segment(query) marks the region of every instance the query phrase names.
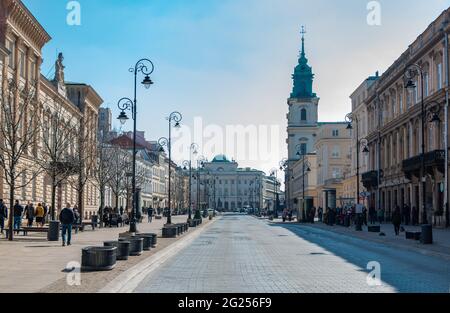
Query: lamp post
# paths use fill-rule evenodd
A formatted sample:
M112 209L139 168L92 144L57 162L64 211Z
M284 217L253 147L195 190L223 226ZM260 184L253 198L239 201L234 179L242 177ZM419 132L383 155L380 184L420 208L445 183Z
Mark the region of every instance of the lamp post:
M302 157L302 208L303 206L302 215L302 219L304 223L306 219L306 206L305 185L305 177L307 173L311 172L311 165L306 159L306 155L305 151L302 150L302 146L297 144L296 148L297 152L296 154L298 157Z
M359 139L359 121L356 115L350 113L345 117L347 124L348 122L347 130L353 130L353 123L356 123L356 144L357 142L356 151L356 169L357 185L356 183L357 189L357 195L356 203L360 205L360 180L359 178L360 174L359 169L360 171L360 165L359 158L361 149L364 154L369 154L368 141L366 138Z
M129 71L134 74L134 100L127 98L123 98L118 101L118 107L121 112L118 118L123 126L129 119L125 111L129 110L132 114L132 118L134 122L133 129L133 156L132 185L133 201L129 233L137 233L136 219L138 202L136 191L136 156L137 152L136 145L137 119L137 77L139 73L142 73L145 77L142 83L146 89L149 89L153 83L150 77L154 70L154 65L149 59L140 59L135 65L135 67L130 69Z
M413 80L418 76L420 78L421 92L421 132L422 136L421 141L421 162L420 181L422 188L422 224L429 224L428 218L428 214L426 204L426 184L425 161L425 126L427 118L427 114L425 106L424 97L424 70L422 66L416 63L414 63L405 69L404 76L405 87L408 91L412 91L416 90L417 86ZM438 111L431 111L431 122L440 122L439 116L440 106L437 102L433 102L428 105L432 110L436 107L431 105L437 104Z
M180 123L183 117L181 113L175 111L171 113L167 119L169 126L168 132L169 130L169 137L167 138L163 137L158 140L158 143L160 147L160 151L163 153L165 145L168 149L169 161L168 186L168 202L167 223L168 225L172 224L171 217L171 209L172 205L171 200L171 175L172 177L171 169L172 165L171 150L172 150L171 135L172 127L180 128Z
M279 163L280 167L280 171L284 171L285 175L285 193L286 201L285 199L286 207L289 211L291 208L291 203L290 190L291 190L289 177L290 173L289 168L289 163L287 158L283 158Z
M190 147L190 157L189 161L184 161L183 164L185 171L189 166L189 212L188 221L192 220L192 200L191 196L192 192L192 155L197 155L199 147L196 143L192 143Z
M196 209L196 214L198 218L199 212L201 216L200 205L200 171L202 166L203 168L205 161L206 163L206 158L202 156L200 156L197 160L197 168L196 177L192 177L195 178L197 182Z
M274 214L273 212L274 218L278 218L278 180L277 175L278 171L276 168L272 168L270 176L273 176L271 177L275 178L274 183L274 191L275 195L274 206Z

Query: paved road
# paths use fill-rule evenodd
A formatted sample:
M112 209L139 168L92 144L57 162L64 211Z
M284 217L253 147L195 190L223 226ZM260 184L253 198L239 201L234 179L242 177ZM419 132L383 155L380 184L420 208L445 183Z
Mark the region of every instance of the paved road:
M322 293L351 292L450 292L450 265L445 261L415 253L391 248L381 244L372 243L308 226L292 224L274 224L248 216L238 215L226 215L215 223L189 246L181 251L142 281L135 291L154 293L162 292L177 293L193 292L198 293L246 292L255 293L293 293L316 292ZM382 286L368 286L367 281L368 272L367 264L372 261L380 262Z

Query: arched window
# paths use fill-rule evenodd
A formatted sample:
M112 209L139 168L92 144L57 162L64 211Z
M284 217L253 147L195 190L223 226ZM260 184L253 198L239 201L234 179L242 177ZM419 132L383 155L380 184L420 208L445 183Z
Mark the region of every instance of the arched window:
M307 111L304 107L302 110L301 108L301 121L307 121Z

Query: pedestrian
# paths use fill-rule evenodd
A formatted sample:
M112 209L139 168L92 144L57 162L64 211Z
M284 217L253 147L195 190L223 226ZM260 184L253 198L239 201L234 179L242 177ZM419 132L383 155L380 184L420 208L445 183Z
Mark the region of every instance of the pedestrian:
M375 224L376 222L376 213L375 208L371 206L369 209L369 221L371 225Z
M23 205L22 207L17 199L13 208L13 212L14 218L13 217L14 225L14 229L18 235L22 224L22 218L24 211Z
M288 214L288 218L290 222L292 221L293 217L293 211L291 210L289 210Z
M71 243L72 226L75 221L75 216L73 211L69 203L67 203L65 208L61 211L59 218L60 221L62 225L62 244L63 248L66 244L70 247ZM67 234L67 239L66 237Z
M148 215L148 223L152 223L153 213L153 208L151 207L149 207L147 211Z
M49 212L48 207L46 203L43 203L42 205L44 209L44 214L43 225L47 222L48 218L48 214Z
M33 205L29 200L25 208L25 213L27 221L27 227L32 227L33 225L35 214L35 210Z
M8 210L6 206L3 201L3 199L0 199L0 233L3 234L4 229L4 225L5 221L8 217Z
M323 222L323 208L319 207L318 210L318 214L319 222Z
M81 216L78 210L77 206L76 205L73 209L74 219L75 231L76 235L78 232L78 230L81 225Z
M45 223L45 210L41 203L38 203L38 204L35 211L36 215L36 221L37 225L41 225L43 227Z
M377 216L379 224L382 224L384 220L384 209L380 208L379 208L377 212Z
M124 210L123 206L121 206L119 212L120 210L120 215L123 215L124 214Z
M392 215L392 223L393 223L396 236L398 236L400 232L401 220L401 215L400 208L397 206Z
M412 225L415 226L418 224L418 212L415 206L413 206L412 211Z

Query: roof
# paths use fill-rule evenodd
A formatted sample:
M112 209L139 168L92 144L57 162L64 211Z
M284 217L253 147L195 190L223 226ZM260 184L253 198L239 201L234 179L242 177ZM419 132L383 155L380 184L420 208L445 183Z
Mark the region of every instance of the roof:
M225 155L217 155L212 161L212 163L231 163L227 158Z

